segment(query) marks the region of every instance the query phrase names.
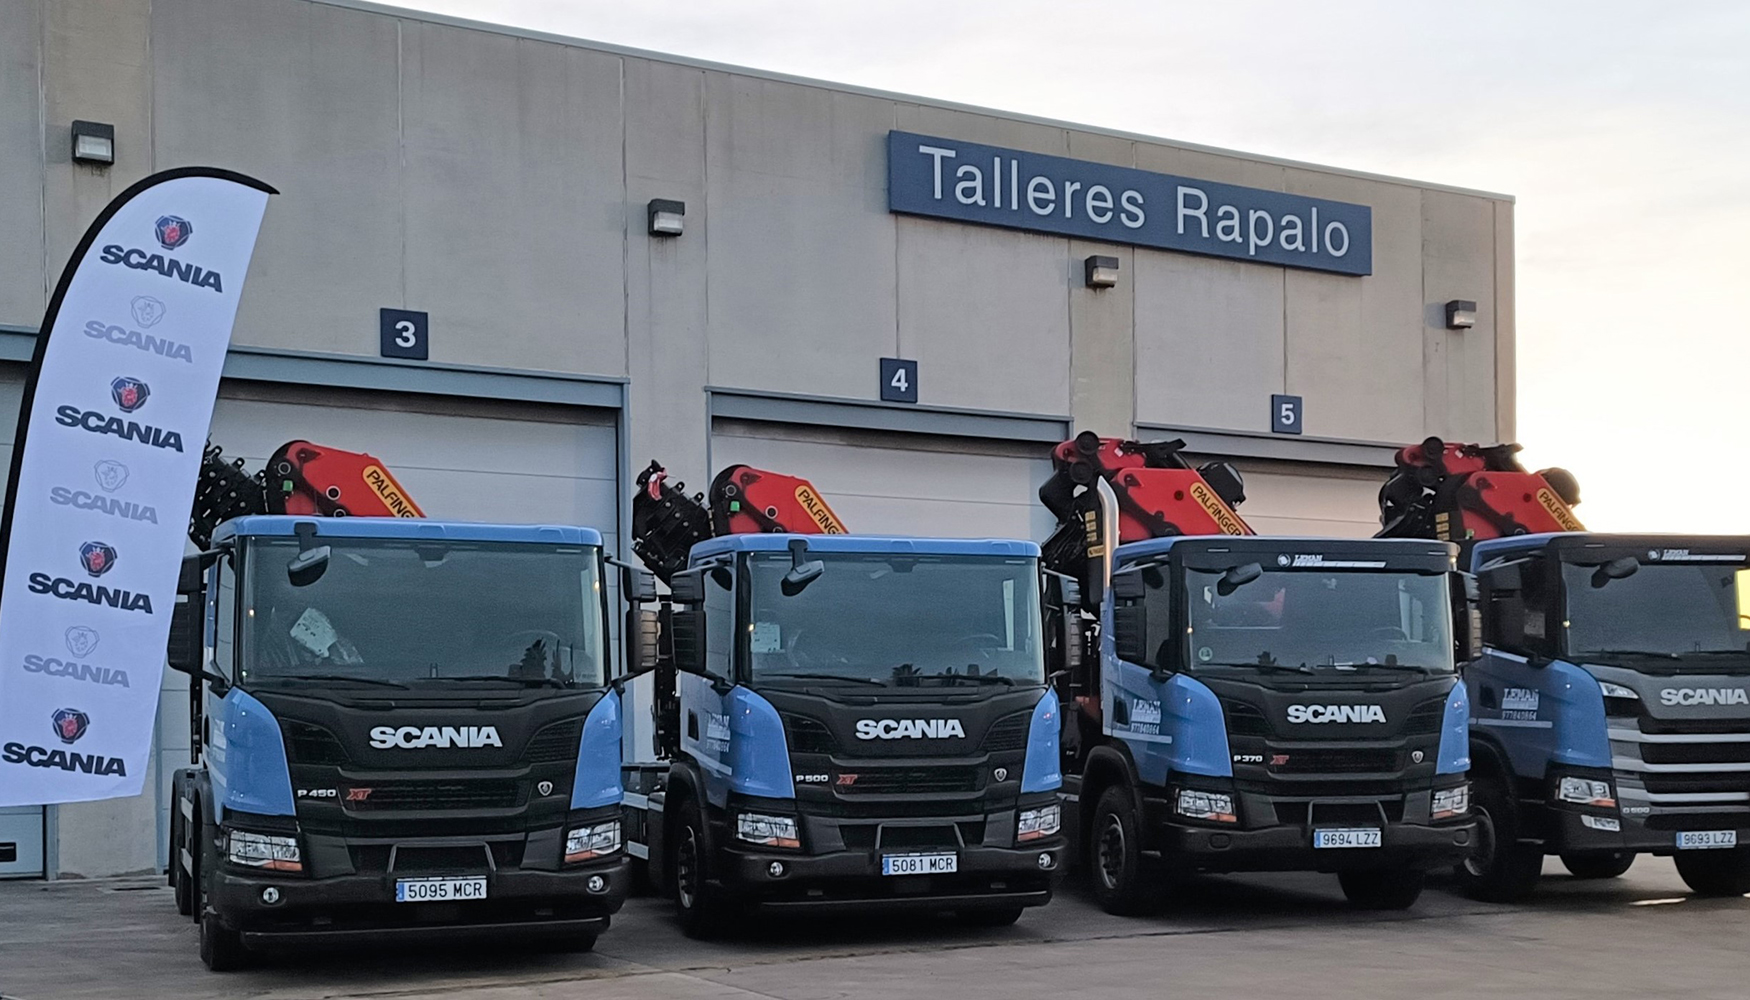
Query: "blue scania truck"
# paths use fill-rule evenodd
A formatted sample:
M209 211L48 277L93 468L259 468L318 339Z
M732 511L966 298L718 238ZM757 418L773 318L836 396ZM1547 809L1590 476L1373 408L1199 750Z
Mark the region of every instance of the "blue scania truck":
M250 515L219 524L206 550L185 560L169 650L170 666L191 676L190 718L195 764L176 773L168 869L178 908L200 924L200 957L214 971L239 967L259 948L400 937L428 941L491 930L587 950L622 904L629 883L621 840L620 699L610 686L602 538L588 528L496 525L388 518Z
M1485 647L1465 672L1473 713L1473 775L1480 826L1477 851L1459 870L1460 885L1471 895L1496 902L1522 898L1535 888L1546 855L1558 855L1573 875L1603 879L1624 873L1638 854L1671 855L1683 880L1700 895L1738 895L1750 892L1750 537L1603 534L1576 531L1504 537L1476 542L1470 556L1483 596Z
M1065 865L1065 843L1060 832L1059 707L1046 679L1039 547L1030 542L779 533L731 534L692 544L681 570L666 575L673 593L655 613L665 636L657 668L628 685L629 726L653 725L627 760L628 848L676 901L682 927L691 935L710 935L737 911L874 912L906 907L955 912L973 923L1006 924L1050 898Z

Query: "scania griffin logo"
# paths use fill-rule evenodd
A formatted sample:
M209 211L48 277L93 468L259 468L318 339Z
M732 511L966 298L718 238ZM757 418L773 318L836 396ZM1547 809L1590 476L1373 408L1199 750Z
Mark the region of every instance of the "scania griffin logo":
M1287 721L1294 724L1355 723L1385 723L1387 720L1382 707L1378 705L1316 705L1297 704L1288 706L1286 715Z
M89 541L82 544L79 550L81 563L91 577L101 577L112 569L118 557L115 549L107 543L96 541Z
M160 245L167 250L174 250L186 244L193 233L192 224L187 220L175 215L160 216L155 225L155 234Z
M1665 706L1717 706L1750 705L1750 692L1743 688L1665 688L1660 691L1660 703Z
M129 476L128 466L118 461L106 459L96 462L93 468L96 481L100 488L106 492L115 493L127 483Z
M390 726L373 727L370 732L370 746L378 749L473 748L500 747L504 746L495 726L464 726L460 727L416 726L388 727Z
M62 743L70 745L76 743L88 730L90 719L85 712L71 708L62 708L54 711L51 717L54 733Z
M64 636L66 647L71 654L77 657L86 657L98 646L101 636L95 629L81 625L74 625L65 630Z
M121 376L112 380L111 391L113 401L125 413L132 413L140 409L147 401L150 396L150 387L143 381L134 377Z
M966 735L959 719L864 719L858 721L856 727L857 737L862 740L881 739L931 739L962 738Z

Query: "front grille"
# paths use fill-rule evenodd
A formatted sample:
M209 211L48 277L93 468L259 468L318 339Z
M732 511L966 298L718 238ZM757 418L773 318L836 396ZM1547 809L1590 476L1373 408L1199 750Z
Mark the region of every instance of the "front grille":
M1017 712L998 720L989 730L984 739L982 748L985 753L1009 752L1025 750L1030 732L1032 712Z
M1686 831L1732 829L1740 828L1750 823L1750 807L1714 804L1707 804L1703 810L1666 813L1652 815L1646 821L1647 829L1661 831Z
M1648 764L1705 764L1750 763L1750 742L1696 743L1649 743L1640 744L1641 757Z
M347 766L348 756L343 746L331 732L320 726L293 720L282 720L281 727L289 763L298 764L337 767Z
M529 763L574 763L579 752L583 723L583 719L572 719L545 726L532 737L524 750L524 760Z
M1248 703L1224 699L1222 703L1230 734L1259 737L1270 735L1269 723L1261 710Z
M482 845L468 845L444 847L424 847L416 843L394 846L387 844L350 845L349 849L354 869L361 873L385 873L389 871L391 853L393 848L395 872L402 873L453 870L481 870L485 861L484 849L490 851L493 864L500 869L521 867L527 843L523 839L490 841Z
M1647 791L1654 794L1750 792L1750 773L1738 772L1710 773L1645 773L1641 776Z
M834 787L844 795L917 793L921 794L971 792L978 789L978 770L973 767L947 767L883 768L854 771L857 780L849 784L839 784Z
M350 798L362 789L349 789L345 804L348 809L361 812L390 811L424 811L514 808L522 804L523 790L520 783L511 778L469 781L427 781L386 783L370 786L367 796L359 799Z
M1385 773L1400 770L1399 751L1394 748L1364 748L1321 747L1317 748L1280 749L1272 748L1266 751L1273 772L1287 774L1312 774ZM1288 758L1281 764L1274 763L1275 759L1282 756Z
M822 754L829 755L837 752L837 744L828 726L824 723L809 717L785 713L782 717L789 749L792 753Z
M1446 700L1442 698L1426 702L1416 707L1406 718L1403 731L1405 736L1423 736L1439 734L1444 718Z
M1316 815L1314 811L1315 802L1307 800L1275 800L1271 803L1278 824L1304 826L1314 823L1323 826L1337 826L1349 822L1363 826L1370 826L1379 821L1382 814L1386 823L1401 823L1404 813L1404 801L1400 796L1367 803L1317 804Z
M1637 719L1640 732L1648 734L1741 734L1750 733L1750 719L1658 719L1643 715Z

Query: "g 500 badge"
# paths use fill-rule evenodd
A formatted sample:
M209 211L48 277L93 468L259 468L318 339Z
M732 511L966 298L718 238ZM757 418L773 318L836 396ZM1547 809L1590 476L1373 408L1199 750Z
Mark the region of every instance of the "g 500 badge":
M796 488L795 495L798 502L824 534L848 534L847 529L821 497L805 486Z
M373 464L366 467L362 475L367 485L398 518L424 518L423 513L409 497L397 481L382 467Z

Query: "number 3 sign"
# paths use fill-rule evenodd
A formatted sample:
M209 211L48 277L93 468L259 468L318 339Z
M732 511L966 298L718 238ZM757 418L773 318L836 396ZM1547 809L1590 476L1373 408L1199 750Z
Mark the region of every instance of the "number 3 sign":
M384 308L380 312L380 353L381 357L428 360L429 347L428 314L423 312Z

